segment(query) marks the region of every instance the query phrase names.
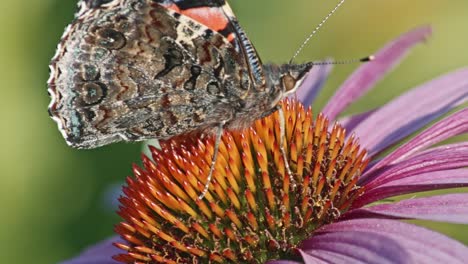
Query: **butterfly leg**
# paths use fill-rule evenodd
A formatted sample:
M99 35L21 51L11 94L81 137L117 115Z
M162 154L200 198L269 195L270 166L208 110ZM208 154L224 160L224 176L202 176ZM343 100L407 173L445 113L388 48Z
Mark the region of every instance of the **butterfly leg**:
M201 194L199 195L198 200L199 200L203 199L208 191L209 187L211 183L212 177L214 170L219 150L219 146L224 129L225 122L223 122L218 125L216 133L216 137L213 157L210 166L210 170L203 190Z
M286 137L286 132L285 128L286 124L284 113L284 112L281 105L277 105L276 107L278 111L280 124L280 150L282 154L286 170L290 178L291 185L293 190L296 188L296 182L294 178L293 174L290 168L287 155L284 146L284 141Z

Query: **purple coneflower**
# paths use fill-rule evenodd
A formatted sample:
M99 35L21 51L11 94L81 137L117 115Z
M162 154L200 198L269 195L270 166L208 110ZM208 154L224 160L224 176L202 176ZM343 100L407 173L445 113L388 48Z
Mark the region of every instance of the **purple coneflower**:
M310 105L328 73L329 68L313 68L297 95L300 102L289 98L282 102L286 118L286 147L294 183L287 174L279 147L278 115L274 114L254 123L251 128L241 131L224 133L212 184L206 197L201 201L196 199L203 187L213 152L213 140L182 137L162 143L162 150L151 147L152 160L143 155L143 168L133 166L134 177L128 177L119 212L124 221L115 227L121 238L113 238L89 249L80 256L65 263L69 264L102 263L205 263L345 263L465 263L468 258L468 247L443 235L399 220L404 219L417 219L468 224L468 193L449 194L394 201L387 198L417 192L468 186L468 142L462 142L433 146L447 139L468 132L468 109L459 110L430 126L386 155L378 155L409 135L466 101L468 97L468 69L461 69L419 86L381 107L359 115L338 119L338 115L350 104L374 86L377 81L400 61L411 47L425 39L430 33L430 27L421 27L406 34L389 44L377 53L373 62L361 66L343 85L314 120Z

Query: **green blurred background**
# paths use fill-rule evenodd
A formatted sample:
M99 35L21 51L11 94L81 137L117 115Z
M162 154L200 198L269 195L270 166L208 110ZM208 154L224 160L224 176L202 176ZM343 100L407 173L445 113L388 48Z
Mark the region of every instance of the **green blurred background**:
M0 263L54 263L73 256L86 246L112 235L113 226L119 219L106 202L106 192L119 185L130 172L132 162L138 162L141 144L117 144L90 151L79 151L67 147L55 124L47 115L48 96L46 90L46 81L48 77L48 65L64 28L73 18L76 2L68 0L33 0L25 1L1 0L0 5L0 59L0 89L5 92L1 104L0 143L1 181L0 202L1 206L0 229ZM349 112L358 112L380 105L401 93L405 90L441 74L468 64L468 1L464 0L378 0L361 0L357 1L347 1L344 5L303 52L298 60L320 59L330 56L341 59L361 57L374 52L389 40L417 25L433 24L435 34L426 45L419 46L403 64L357 104L350 108ZM231 4L243 26L259 52L264 62L286 62L306 36L338 1L284 0L232 0ZM336 66L315 109L319 109L334 90L357 65ZM468 244L468 227L442 224L430 225Z

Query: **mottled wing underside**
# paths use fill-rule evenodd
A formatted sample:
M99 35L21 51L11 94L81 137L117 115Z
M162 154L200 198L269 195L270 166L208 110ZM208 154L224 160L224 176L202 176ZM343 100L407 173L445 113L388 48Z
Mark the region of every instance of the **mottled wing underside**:
M256 60L249 60L229 38L230 32L219 33L174 9L167 6L178 1L124 0L105 1L89 0L81 3L81 8L74 22L67 28L51 65L51 76L49 80L49 92L53 98L49 110L70 146L82 148L93 148L121 140L135 141L153 138L166 138L194 131L212 128L222 120L228 121L233 118L254 85L251 81L251 65Z
M249 72L255 86L259 88L264 86L265 82L262 64L260 59L253 45L242 28L240 26L228 3L224 0L155 0L168 8L172 9L179 13L189 17L206 26L209 28L218 32L227 38L236 49L247 61Z

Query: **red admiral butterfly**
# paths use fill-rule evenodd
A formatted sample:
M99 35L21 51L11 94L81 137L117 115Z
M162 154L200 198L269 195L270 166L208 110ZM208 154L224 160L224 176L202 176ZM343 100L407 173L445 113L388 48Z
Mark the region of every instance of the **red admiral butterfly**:
M252 44L241 27L228 4L223 0L81 0L74 22L67 27L50 66L51 72L48 84L51 101L49 111L69 145L78 148L93 148L119 141L137 141L151 139L165 139L178 135L195 132L206 134L216 134L218 144L223 129L244 129L254 121L276 111L279 101L298 87L311 67L312 63L297 65L263 65Z

